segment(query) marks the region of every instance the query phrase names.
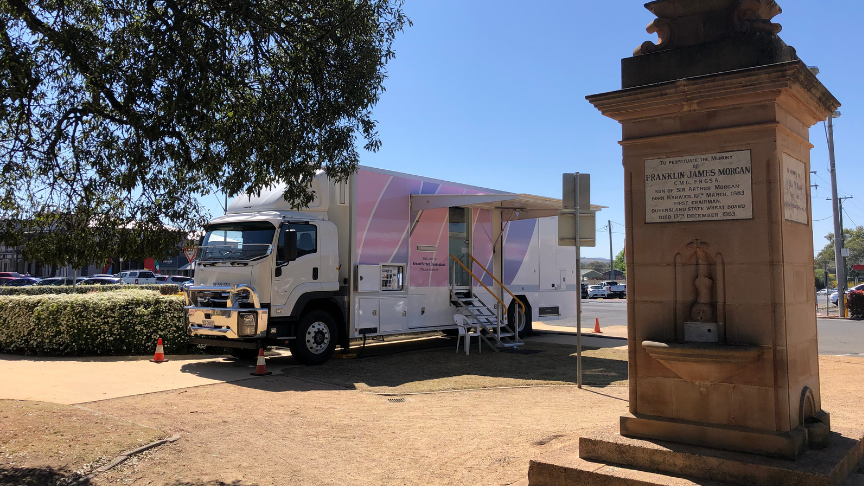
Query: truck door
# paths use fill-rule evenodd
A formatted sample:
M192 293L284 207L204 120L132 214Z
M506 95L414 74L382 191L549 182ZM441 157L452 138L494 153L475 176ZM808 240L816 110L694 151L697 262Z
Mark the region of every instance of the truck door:
M471 218L471 213L470 209L459 207L450 207L449 212L449 253L459 259L463 266L453 261L449 255L446 257L449 263L448 268L448 275L452 275L455 266L455 289L466 290L471 288L471 276L464 268L472 268L472 262L470 256L470 235L469 231Z
M311 223L291 223L281 225L276 257L277 263L274 272L271 300L274 317L290 315L293 305L301 294L321 289L320 278L321 260L317 226ZM285 245L286 235L290 231L297 232L297 259L291 262L282 261L283 249Z

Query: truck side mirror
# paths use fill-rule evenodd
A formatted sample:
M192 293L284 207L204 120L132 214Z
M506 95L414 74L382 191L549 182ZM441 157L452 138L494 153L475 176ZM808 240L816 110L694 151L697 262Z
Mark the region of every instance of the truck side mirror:
M282 252L280 259L285 262L289 262L297 260L297 235L296 231L287 231L285 234L285 239L284 246L281 248Z

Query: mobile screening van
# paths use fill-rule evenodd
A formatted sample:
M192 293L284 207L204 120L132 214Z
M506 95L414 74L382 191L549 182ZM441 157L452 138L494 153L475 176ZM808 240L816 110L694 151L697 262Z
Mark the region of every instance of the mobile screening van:
M336 182L319 173L309 185L315 197L309 207L298 211L283 199L281 186L263 191L259 196L239 195L229 205L227 214L208 223L196 257L195 285L186 289L186 318L191 343L234 348L237 356L253 354L263 346L288 346L298 362L317 365L329 359L338 345L347 350L351 339L437 330L454 332L460 319L463 325L483 331L483 339L495 348L519 346L536 319L573 317L580 290L573 247L558 247L557 218L561 200L493 190L378 169L362 167L345 182Z

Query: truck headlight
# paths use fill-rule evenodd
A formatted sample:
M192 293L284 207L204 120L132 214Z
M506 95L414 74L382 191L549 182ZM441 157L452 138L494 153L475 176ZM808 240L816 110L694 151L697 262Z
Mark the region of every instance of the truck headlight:
M242 336L251 336L257 334L257 318L256 314L239 314L238 330L238 334Z

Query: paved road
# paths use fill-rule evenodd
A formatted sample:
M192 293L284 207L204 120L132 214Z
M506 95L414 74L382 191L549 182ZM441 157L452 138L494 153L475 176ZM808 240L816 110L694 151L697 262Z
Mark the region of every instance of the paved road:
M595 323L595 319L599 318L601 328L611 326L627 326L626 305L626 300L612 299L614 300L583 300L583 312L582 323L583 329L592 329ZM546 318L539 319L549 325L559 326L576 327L576 317L556 320Z
M855 321L844 319L817 319L817 323L819 340L819 348L820 354L829 355L845 355L864 356L864 321Z
M843 355L864 356L864 321L855 321L843 319L818 319L819 350L822 355ZM583 304L583 329L593 326L595 318L599 318L601 327L623 325L627 325L626 300L585 300ZM548 324L558 325L575 326L575 319L568 319L557 322L549 321Z

